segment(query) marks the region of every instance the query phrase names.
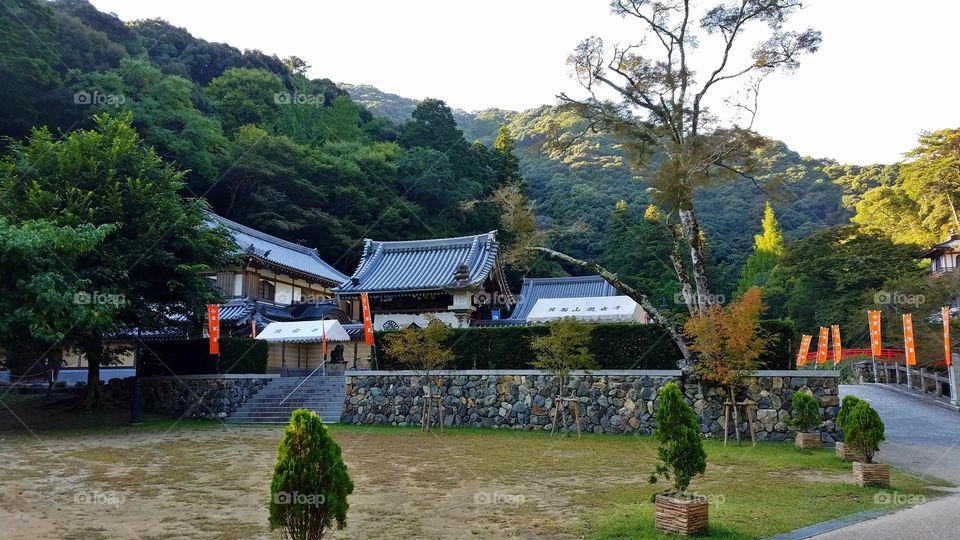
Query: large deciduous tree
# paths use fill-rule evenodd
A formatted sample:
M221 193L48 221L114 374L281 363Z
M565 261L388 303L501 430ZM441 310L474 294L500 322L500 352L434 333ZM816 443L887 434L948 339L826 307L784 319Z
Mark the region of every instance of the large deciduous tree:
M76 255L71 279L84 284L85 300L97 304L106 299L108 320L98 325L77 325L71 331L71 340L86 358L89 366L86 405L94 405L100 400L99 367L113 362L116 352L105 345L104 331L125 331L135 327L158 328L168 325L171 317L184 316L195 321L204 304L219 297L205 274L227 264L233 245L223 230L210 225L205 202L184 198L180 193L184 186L183 174L164 162L151 148L143 144L130 122L129 113L117 118L104 115L95 118L97 129L72 132L65 140L56 140L47 129L36 129L27 142L13 145L10 154L0 162L0 214L15 225L43 218L60 227L100 227L108 224L113 230L91 249Z
M562 105L574 109L588 121L588 129L607 131L619 135L634 154L641 158L657 148L662 157L647 180L670 225L677 251L684 249L689 255L673 264L690 314L705 313L712 300L707 272L704 237L693 206L696 190L730 174L749 176L757 166L756 153L766 142L750 130L756 109L760 81L770 73L797 69L801 55L816 51L822 38L817 30L790 31L784 25L801 4L796 0L745 0L721 3L706 9L696 9L690 0L614 0L611 4L613 14L636 21L642 31L635 43L608 47L600 37L591 37L581 42L568 60L587 95L583 98L560 94ZM721 103L730 105L726 119L707 105ZM725 101L718 92L731 90L732 83L739 83ZM742 42L752 40L752 49L747 50Z

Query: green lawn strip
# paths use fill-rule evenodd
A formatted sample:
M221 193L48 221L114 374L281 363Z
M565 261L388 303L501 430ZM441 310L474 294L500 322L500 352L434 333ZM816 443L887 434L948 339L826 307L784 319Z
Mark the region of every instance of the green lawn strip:
M706 477L694 481L689 491L709 496L711 503L710 516L711 528L706 538L761 538L867 510L886 511L904 507L904 503L876 504L873 497L879 492L921 495L929 499L943 495L923 480L893 471L891 489L860 488L853 484L851 465L838 459L830 449L801 453L787 444L761 444L756 447L723 447L714 441L707 441L708 467ZM652 495L663 488L656 486L626 485L596 491L576 502L587 507L585 537L599 539L622 538L671 538L660 534L654 529Z

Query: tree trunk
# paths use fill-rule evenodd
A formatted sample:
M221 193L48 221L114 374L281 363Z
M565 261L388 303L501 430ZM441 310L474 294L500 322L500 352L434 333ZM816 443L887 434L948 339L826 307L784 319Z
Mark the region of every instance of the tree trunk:
M696 285L696 305L699 313L705 313L710 301L710 290L707 275L701 235L697 219L692 209L682 209L678 211L685 239L689 242L691 256L692 268Z
M545 247L536 247L535 249L559 259L594 271L608 282L619 292L637 301L640 305L653 319L657 323L663 326L677 345L683 356L679 369L688 369L692 367L692 354L684 338L669 322L650 301L646 296L619 280L617 276L595 262L584 261Z
M676 245L670 256L676 274L681 287L681 293L689 313L692 315L696 314L697 307L694 303L694 296L692 286L688 275L680 254L679 249Z
M428 385L426 397L426 402L424 406L422 424L422 432L430 432L430 416L432 405L432 386L428 377Z
M95 408L101 403L103 394L100 379L100 358L87 354L88 370L86 393L81 403L81 407L85 409Z

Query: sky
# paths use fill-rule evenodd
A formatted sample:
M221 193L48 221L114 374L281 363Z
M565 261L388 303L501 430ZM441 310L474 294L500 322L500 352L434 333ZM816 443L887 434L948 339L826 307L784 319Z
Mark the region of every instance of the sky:
M478 110L492 107L515 110L555 103L558 93L579 91L565 60L579 41L594 34L608 42L634 43L644 36L638 25L610 14L607 0L487 0L473 3L454 0L283 1L273 2L239 0L91 0L100 11L116 13L123 20L161 18L188 30L196 37L286 57L296 54L311 65L308 76L355 84L370 84L384 91L411 98L438 97L457 109ZM782 140L799 153L854 164L888 163L902 159L902 154L915 146L920 132L960 127L959 72L955 46L960 3L949 0L808 0L792 20L790 27L813 27L824 32L820 52L805 58L799 72L767 78L763 84L754 129L767 136ZM706 40L698 52L706 58L717 50Z

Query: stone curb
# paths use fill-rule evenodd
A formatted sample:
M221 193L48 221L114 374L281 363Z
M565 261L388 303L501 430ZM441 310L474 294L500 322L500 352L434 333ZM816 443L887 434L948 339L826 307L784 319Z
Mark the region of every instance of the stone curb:
M864 511L844 517L819 523L770 537L764 540L800 540L809 538L830 532L862 522L871 520L901 511L907 509L895 509L897 510L877 511Z
M909 389L884 383L863 383L867 385L879 387L897 393L915 398L927 403L956 412L960 412L960 407L936 398L932 396Z

